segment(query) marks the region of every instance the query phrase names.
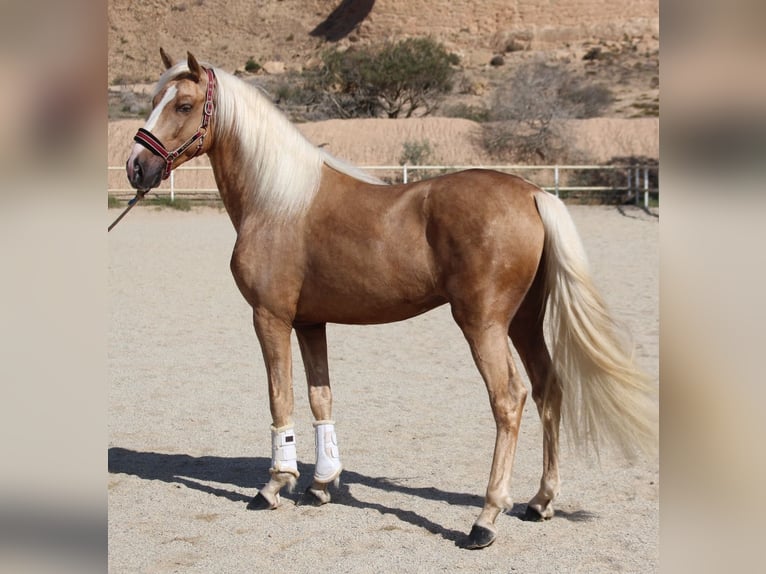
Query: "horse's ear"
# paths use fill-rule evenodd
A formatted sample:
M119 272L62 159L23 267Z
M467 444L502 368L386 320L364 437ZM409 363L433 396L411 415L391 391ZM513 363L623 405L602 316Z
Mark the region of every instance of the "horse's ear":
M160 53L162 61L166 68L167 69L171 68L174 64L174 63L171 57L166 53L162 47L160 47Z
M189 69L195 81L199 81L199 79L202 75L202 69L200 65L197 61L195 57L190 53L192 52L187 52L187 60Z

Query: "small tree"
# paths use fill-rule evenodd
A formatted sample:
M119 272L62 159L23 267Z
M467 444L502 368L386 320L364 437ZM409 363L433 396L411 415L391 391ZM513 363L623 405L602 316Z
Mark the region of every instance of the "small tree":
M324 69L322 79L325 89L331 92L333 101L343 117L376 117L382 115L392 118L410 117L417 112L425 116L434 110L441 96L452 88L453 65L457 58L448 53L442 45L430 38L411 38L395 43L387 43L376 49L350 49L342 52L335 50L323 55Z
M506 84L497 89L494 95L490 116L491 123L485 127L483 137L485 148L495 156L511 154L521 161L550 161L559 159L565 149L565 143L555 121L560 119L596 117L612 100L611 91L603 85L589 84L561 67L541 61L533 61L520 66Z

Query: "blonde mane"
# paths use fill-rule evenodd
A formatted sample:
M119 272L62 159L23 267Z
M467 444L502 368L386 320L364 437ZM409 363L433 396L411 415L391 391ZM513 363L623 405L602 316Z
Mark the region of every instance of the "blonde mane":
M239 178L246 183L248 198L252 205L282 217L298 215L308 208L320 185L322 168L325 164L342 173L371 184L386 185L383 181L333 156L309 142L281 111L277 109L259 89L218 68L214 68L217 80L215 120L215 139L234 138L242 155ZM188 70L187 62L181 62L166 71L160 79L154 95L169 81Z

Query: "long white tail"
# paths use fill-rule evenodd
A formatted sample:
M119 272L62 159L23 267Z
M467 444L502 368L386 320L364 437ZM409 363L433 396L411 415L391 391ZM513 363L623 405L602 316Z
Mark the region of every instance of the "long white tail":
M635 366L627 345L620 335L622 330L609 314L601 297L591 281L586 255L573 222L565 205L553 195L540 191L534 198L545 229L544 255L546 267L545 272L553 366L563 391L563 422L570 436L577 445L593 444L597 452L599 443L612 442L631 458L637 449L652 453L657 445L656 405L652 399L653 390L645 376Z

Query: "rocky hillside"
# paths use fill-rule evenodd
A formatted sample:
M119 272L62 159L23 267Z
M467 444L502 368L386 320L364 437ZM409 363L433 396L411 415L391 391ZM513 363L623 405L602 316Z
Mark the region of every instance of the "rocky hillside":
M486 66L493 55L510 49L543 50L575 48L584 42L622 40L626 38L656 38L658 31L658 4L656 0L443 0L109 0L109 82L153 81L161 66L157 56L159 45L179 55L190 49L203 58L230 70L242 68L250 57L259 62L279 62L289 69L300 69L314 62L319 51L329 43L367 43L413 36L431 35L460 56L467 68Z

